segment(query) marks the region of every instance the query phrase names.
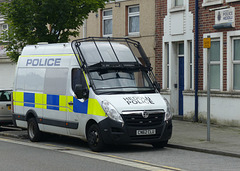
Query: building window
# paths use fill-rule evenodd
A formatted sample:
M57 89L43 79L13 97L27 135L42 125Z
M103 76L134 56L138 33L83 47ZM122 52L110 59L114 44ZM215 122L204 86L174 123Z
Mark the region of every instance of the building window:
M173 12L174 13L175 12L187 10L185 8L185 0L171 0L170 3L171 1L170 8L170 9L171 14Z
M232 62L233 74L233 90L240 90L240 79L239 75L240 71L240 41L239 37L238 39L234 38L236 39L233 39L233 58Z
M190 85L189 87L192 91L193 87L193 74L194 76L193 71L194 71L193 66L193 61L192 46L192 42L189 42L189 59L190 57L189 62L189 73L190 71L189 76L189 85Z
M2 30L8 30L8 24L3 24L2 26Z
M128 34L130 35L139 34L139 17L140 15L139 10L139 6L132 6L128 8Z
M103 31L103 36L112 36L112 9L108 10L103 10L103 14L102 21L103 19L102 23Z
M169 82L170 78L170 72L169 57L169 45L167 42L166 47L166 66L167 76L166 81L167 85L166 83L166 88L169 89L169 84L170 80Z
M8 24L2 24L1 27L1 33L0 34L2 34L2 38L3 42L7 42L8 38L8 33L7 35L8 31L8 28L9 30Z
M183 0L174 0L174 6L183 6Z
M184 5L184 0L171 0L171 9L173 9L173 10L177 8L178 10L179 8L182 9Z
M179 43L178 54L179 57L184 57L184 43Z
M211 41L210 56L210 79L211 77L210 84L210 88L215 90L219 90L220 88L220 41L218 40L213 40Z
M204 73L203 78L204 90L207 90L207 67L208 51L209 49L210 67L210 89L213 90L222 91L223 89L223 33L221 32L217 33L204 34L204 38L207 38L209 35L211 39L211 48L208 49L206 48L203 49L203 54L204 58L203 60L204 64L203 65Z

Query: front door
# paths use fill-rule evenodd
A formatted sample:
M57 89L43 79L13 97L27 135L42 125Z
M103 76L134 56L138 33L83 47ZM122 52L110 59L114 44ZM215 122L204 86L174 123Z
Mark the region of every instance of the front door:
M178 103L178 107L179 111L178 109L179 115L181 115L182 117L183 113L183 99L184 83L184 44L183 42L178 44L178 56L179 60L178 67L179 65L178 69L179 67L178 76L178 84L179 89L178 92L179 90Z
M184 57L179 57L179 115L183 115L183 93L182 93L184 89Z

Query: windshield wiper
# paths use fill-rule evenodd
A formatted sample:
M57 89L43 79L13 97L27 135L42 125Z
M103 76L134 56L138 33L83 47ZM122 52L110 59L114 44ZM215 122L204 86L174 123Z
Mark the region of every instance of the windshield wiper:
M140 93L146 94L149 93L155 93L155 90L153 89L149 90L138 90L135 92Z

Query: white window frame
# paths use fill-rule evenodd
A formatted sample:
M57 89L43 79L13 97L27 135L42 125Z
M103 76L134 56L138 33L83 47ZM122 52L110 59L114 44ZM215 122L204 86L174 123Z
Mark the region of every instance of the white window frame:
M108 0L110 1L105 3L107 4L108 3L113 3L117 2L128 1L126 0Z
M178 0L172 0L172 7L180 7L184 6L184 0L181 1L183 1L182 5L176 5L176 1Z
M207 36L211 36L209 37L213 40L212 41L216 40L220 41L220 61L218 62L212 62L209 64L220 64L220 89L212 89L210 90L223 91L223 33L211 33L209 34L205 34L204 33L203 38L207 38ZM207 90L207 48L203 48L203 89L206 90Z
M234 55L233 57L234 53L234 40L240 40L240 37L235 37L233 38L232 39L232 57L231 55L232 61L232 90L235 91L240 91L240 90L235 90L234 87L234 64L240 64L240 60L234 60Z
M220 4L223 4L223 0L203 0L203 2L202 6L208 6Z
M176 48L177 55L176 53L177 57L177 67L178 65L177 72L177 79L178 77L177 84L180 84L179 83L179 69L180 67L179 58L184 58L184 84L183 82L184 86L184 90L186 90L186 84L187 86L186 81L186 55L185 57L186 53L186 48L185 50L186 46L186 41L180 41L176 43L176 46L177 50ZM183 53L180 52L180 44L184 45L183 46ZM179 87L179 85L178 85L178 89Z
M104 34L105 32L104 21L107 20L112 20L113 23L113 20L113 15L110 15L104 16L104 12L108 11L112 11L113 13L113 10L111 9L106 9L102 11L102 33L103 37L112 37L112 33L111 34ZM112 24L111 28L112 26L112 31L113 33L113 24Z
M163 82L162 84L162 88L165 89L169 89L167 90L171 89L170 84L171 86L171 81L170 77L171 79L170 66L170 42L164 42L162 48L163 46L162 56L165 57L161 60L163 60L162 65L163 70L162 77ZM169 71L167 70L169 67Z
M195 72L194 65L195 67L194 62L194 46L193 41L188 41L188 54L189 52L188 57L189 61L188 66L189 64L189 68L188 72L189 76L188 75L189 81L188 81L189 83L189 88L190 90L194 90L194 70ZM189 69L192 68L192 71Z
M166 55L165 54L166 60L166 89L170 89L170 55L169 57L170 54L169 43L166 43L165 47Z
M239 92L239 90L233 90L233 40L237 38L240 38L240 31L230 31L228 32L227 33L227 91L234 91Z
M184 11L185 9L186 0L183 0L183 4L181 5L176 5L176 0L172 0L168 2L170 2L170 12L173 12Z
M140 6L139 5L136 5L132 6L128 6L128 35L131 36L139 36L140 34ZM139 18L139 24L138 22L139 26L139 32L130 32L130 19L131 17L135 17L138 16ZM139 7L139 11L138 12L134 12L130 13L130 9L132 8L136 8L134 7Z
M218 66L219 64L219 70L220 70L221 65L220 64L220 60L222 59L219 59L219 61L211 61L210 59L210 69L212 65L213 66ZM215 42L219 42L219 49L221 45L220 46L220 42L221 44L220 39L216 38L217 39L213 38L211 39L211 43ZM219 86L219 90L218 88L214 88L216 89L210 87L212 91L213 90L219 91L220 89L220 84ZM222 71L220 71L219 72L219 76L221 72ZM219 85L220 83L221 85L220 80L219 81ZM221 79L221 75L220 78L219 79ZM220 48L219 50L221 51ZM211 70L210 73L212 72ZM212 78L211 79L212 81Z

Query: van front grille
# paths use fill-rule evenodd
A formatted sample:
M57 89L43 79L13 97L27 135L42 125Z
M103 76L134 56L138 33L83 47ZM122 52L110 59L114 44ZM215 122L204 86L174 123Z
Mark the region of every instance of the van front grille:
M160 125L164 122L164 115L165 115L164 111L146 111L128 112L126 111L121 115L124 121L125 125L133 127L149 127L153 126ZM144 112L147 112L148 117L145 118L143 115Z

